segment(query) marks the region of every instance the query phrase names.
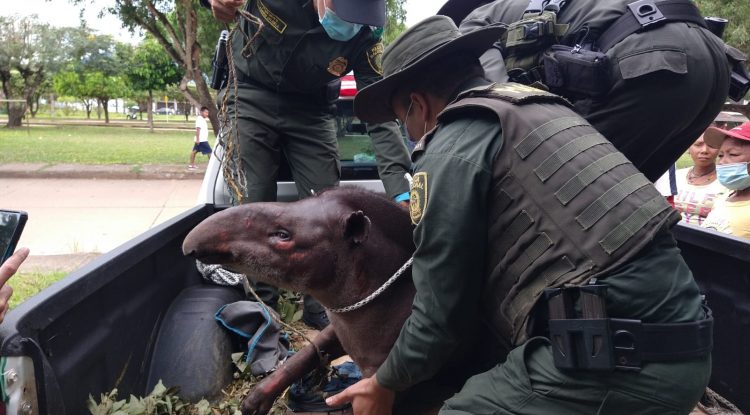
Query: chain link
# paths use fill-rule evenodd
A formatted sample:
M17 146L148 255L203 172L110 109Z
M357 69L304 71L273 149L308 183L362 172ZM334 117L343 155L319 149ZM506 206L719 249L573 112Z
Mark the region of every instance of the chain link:
M330 312L338 314L349 312L360 308L370 303L389 287L391 285L412 265L413 257L410 257L402 267L398 270L382 285L371 294L362 300L354 304L345 307L337 308L325 308Z

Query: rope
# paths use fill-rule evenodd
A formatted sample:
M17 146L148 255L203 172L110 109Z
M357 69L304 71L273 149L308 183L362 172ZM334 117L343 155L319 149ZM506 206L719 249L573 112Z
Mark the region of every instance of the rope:
M239 136L237 124L239 110L238 101L238 84L233 52L233 38L239 31L246 41L241 53L244 58L249 59L252 55L252 45L260 34L264 27L262 20L243 9L239 9L237 13L237 21L230 32L227 40L228 80L226 89L219 110L220 130L219 139L224 145L225 153L221 163L223 176L229 189L231 200L234 205L241 204L246 198L247 182L241 160ZM250 37L242 27L242 18L257 26L256 32ZM227 108L229 88L232 88L234 109L232 120L229 119Z
M742 413L737 407L728 400L711 389L707 387L702 398L698 403L697 407L704 412L710 415L741 415Z
M354 304L344 307L331 309L327 308L328 311L338 314L356 310L370 303L376 298L398 279L412 264L414 257L410 257L402 267L393 274L388 280L372 293L370 295Z

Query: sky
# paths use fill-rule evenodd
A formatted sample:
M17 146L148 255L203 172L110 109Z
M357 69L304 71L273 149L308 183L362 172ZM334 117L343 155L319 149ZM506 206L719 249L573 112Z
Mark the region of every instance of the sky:
M37 14L40 21L49 23L54 26L63 27L68 26L75 27L79 26L81 6L72 6L68 0L3 0L0 10L0 16L26 15ZM98 15L99 11L112 4L114 0L84 0L84 17L90 27L102 34L110 34L120 41L138 44L139 36L133 36L126 30L122 28L119 19L110 15L106 15L99 19ZM436 13L444 1L440 0L406 0L405 6L407 14L406 25L410 26L427 17Z

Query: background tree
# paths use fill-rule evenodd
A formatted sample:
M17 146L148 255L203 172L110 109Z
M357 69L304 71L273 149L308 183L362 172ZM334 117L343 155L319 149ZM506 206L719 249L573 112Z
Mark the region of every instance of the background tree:
M0 81L3 93L6 99L24 100L17 104L11 105L7 102L8 117L7 128L20 127L29 102L33 102L40 87L44 82L50 72L53 72L60 61L59 57L65 53L66 39L64 35L64 29L57 29L39 22L36 16L28 17L8 17L0 16L0 70Z
M723 38L726 43L742 51L746 56L750 56L750 2L744 1L710 0L695 0L703 16L710 16L721 17L729 20L729 21L724 31ZM750 119L750 105L746 105L741 103L729 103L724 106L724 110L728 111L739 112Z
M153 94L154 91L161 91L172 85L178 84L183 77L179 67L175 63L165 52L163 48L152 38L147 38L137 47L129 58L126 73L131 88L135 91L143 91L147 92L147 118L150 129L153 133L153 116L152 112Z
M405 0L386 0L386 22L384 27L383 40L386 46L388 45L406 29L405 21L406 17L406 12L404 6Z
M202 47L198 35L199 26L204 34L213 33L214 42L218 37L221 27L208 10L204 9L195 0L114 0L114 5L102 11L118 16L125 27L132 31L142 30L151 35L173 61L180 67L183 76L178 85L181 92L195 107L205 106L209 108L214 131L218 131L218 111L203 72L208 71L208 67L200 67L211 61L203 58ZM73 4L82 5L85 0L70 0ZM188 88L188 83L194 83L195 89ZM213 45L209 45L209 54L211 54Z
M96 102L94 95L86 81L85 74L81 74L71 69L62 71L55 76L53 80L53 86L55 91L58 95L72 97L81 102L85 109L87 119L90 119L91 112Z
M108 103L113 98L121 97L126 94L126 86L122 72L129 62L122 61L122 51L127 51L127 46L115 41L111 35L97 35L84 25L72 31L69 37L69 52L65 69L55 80L55 88L58 93L75 97L83 102L87 113L87 118L90 118L92 99L97 103L97 112L100 118L102 109L105 117L105 123L109 123L109 116Z

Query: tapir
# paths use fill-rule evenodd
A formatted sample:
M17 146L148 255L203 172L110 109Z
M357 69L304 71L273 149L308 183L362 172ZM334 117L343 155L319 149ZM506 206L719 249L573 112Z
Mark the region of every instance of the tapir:
M409 268L379 295L362 307L346 312L331 312L357 303L374 293L408 261L415 250L409 214L406 210L384 196L356 187L341 187L322 192L312 197L291 203L251 203L230 208L210 216L189 233L183 243L183 252L206 263L221 264L230 270L279 287L311 295L327 308L330 324L312 340L331 360L347 353L359 367L365 377L372 376L388 354L411 310L415 290ZM287 387L320 364L318 355L311 345L296 354L278 369L259 383L243 402L243 414L266 414L274 401ZM409 393L394 410L401 413L433 413L455 388L456 376L449 374L450 382L439 382L424 389L434 401L409 402Z

